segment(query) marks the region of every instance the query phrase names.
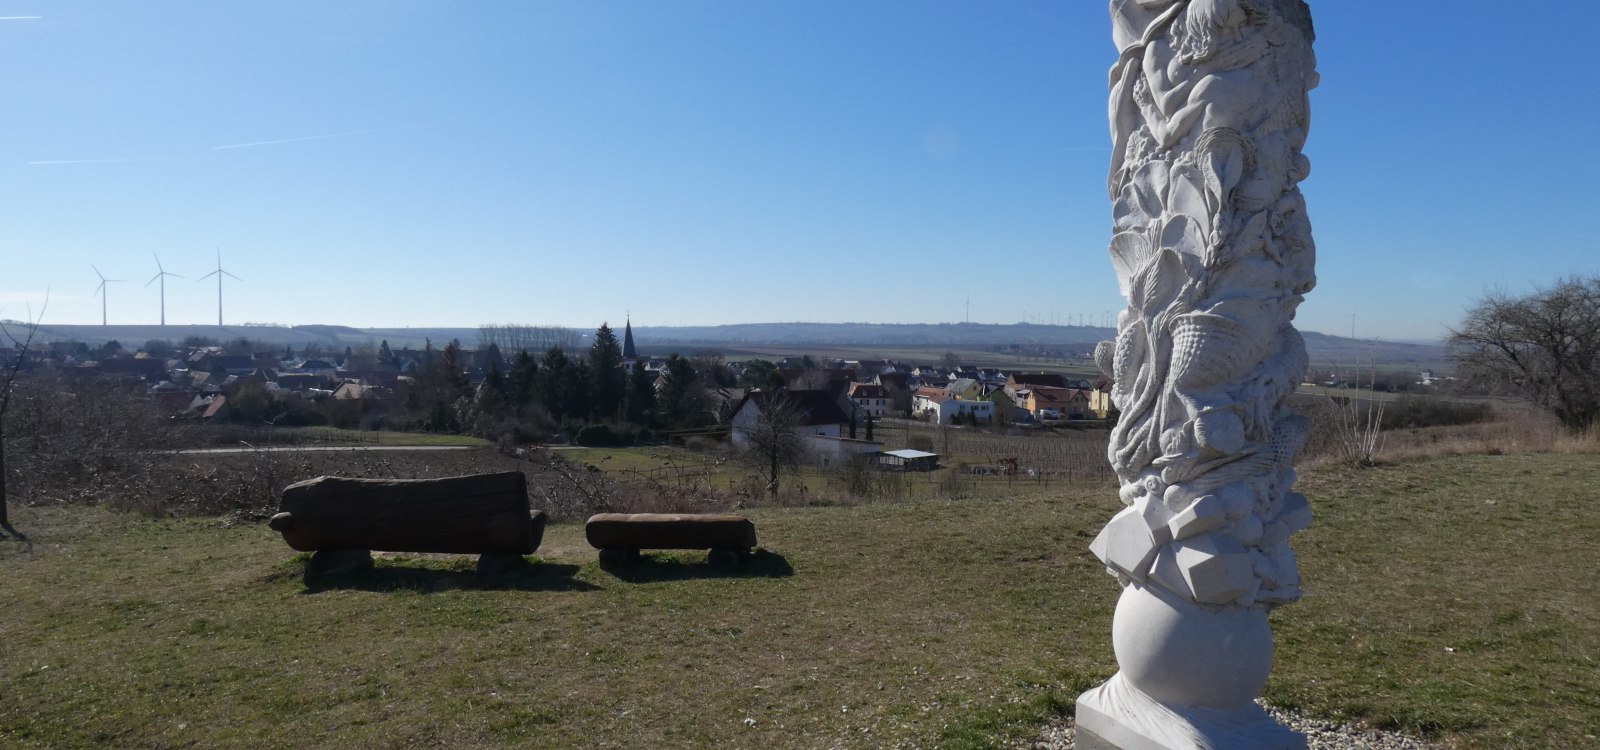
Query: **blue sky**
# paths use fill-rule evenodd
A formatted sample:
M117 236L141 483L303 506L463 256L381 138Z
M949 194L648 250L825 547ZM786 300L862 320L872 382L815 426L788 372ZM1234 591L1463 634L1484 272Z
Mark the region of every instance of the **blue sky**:
M1097 320L1122 306L1108 259L1106 73L1113 59L1105 3L1082 0L975 2L684 1L314 2L0 1L0 318L22 318L49 290L51 323L99 323L94 264L110 278L110 322L154 324L159 316L155 257L184 278L167 281L168 322L214 322L217 287L195 282L223 257L227 322L378 326L549 323L591 328L603 320L654 325L783 321L959 322L989 322ZM1600 272L1593 222L1599 169L1600 65L1587 42L1600 34L1600 3L1587 0L1420 2L1314 1L1322 85L1314 94L1307 194L1319 249L1319 285L1301 310L1301 328L1364 337L1415 339L1440 336L1474 297L1495 286L1518 293L1568 274Z

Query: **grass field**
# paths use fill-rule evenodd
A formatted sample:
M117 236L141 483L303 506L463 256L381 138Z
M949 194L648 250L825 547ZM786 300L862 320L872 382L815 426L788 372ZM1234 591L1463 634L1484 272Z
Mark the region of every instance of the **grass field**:
M231 525L219 519L160 520L84 507L15 508L12 521L30 540L1 542L0 747L296 747L728 747L993 747L1069 710L1075 693L1114 671L1108 629L1117 589L1084 549L1116 505L1109 490L1059 485L1013 498L752 510L765 551L740 571L706 567L697 554L659 554L632 572L601 569L576 523L553 526L529 572L487 584L474 576L470 559L388 557L371 573L308 588L300 578L304 562L261 524ZM1463 748L1593 747L1600 726L1600 510L1592 489L1600 475L1592 455L1457 456L1369 469L1311 468L1302 482L1320 517L1296 542L1310 591L1306 600L1274 614L1280 655L1266 698L1319 715L1397 727Z
M1081 480L1112 482L1113 475L1105 459L1108 434L1105 430L1040 431L1029 436L1009 436L964 428L940 429L917 423L896 423L879 426L874 436L886 450L914 447L930 448L940 454L940 468L934 471L899 474L868 472L877 485L875 496L901 499L982 495L1004 496L1035 491L1054 482ZM596 468L619 480L653 482L679 488L691 485L720 492L738 493L760 490L756 472L723 450L695 451L677 445L605 448L560 448L555 453L570 462ZM806 464L789 471L782 481L786 493L804 488L805 498L787 497L785 502L830 504L848 481L838 466L828 467ZM1017 458L1016 473L1001 477L1002 458Z
M811 356L815 359L866 360L891 360L914 365L939 365L947 353L955 353L966 367L991 368L1025 372L1061 372L1077 378L1093 380L1100 375L1093 362L1085 360L1027 356L987 351L981 348L957 346L947 347L934 346L916 347L906 346L774 345L718 345L710 348L722 353L728 361L744 361L757 358L777 361L787 357ZM679 351L671 347L643 347L651 354L664 357L669 351Z
M357 430L350 430L326 427L281 427L272 429L273 434L281 434L285 440L315 441L333 444L370 444L400 446L462 446L479 447L491 445L487 440L467 435L456 435L433 433Z

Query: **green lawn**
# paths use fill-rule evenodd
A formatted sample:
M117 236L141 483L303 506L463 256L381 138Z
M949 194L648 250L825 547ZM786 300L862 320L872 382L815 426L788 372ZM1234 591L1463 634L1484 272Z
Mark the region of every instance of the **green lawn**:
M487 585L471 573L471 560L384 558L373 573L308 590L300 577L304 561L263 526L212 519L159 520L83 507L14 508L13 521L30 542L0 541L0 747L524 748L529 747L992 747L1070 709L1075 693L1114 671L1108 628L1117 589L1084 548L1117 505L1110 489L1060 485L1014 498L752 510L765 552L740 572L708 567L694 554L658 555L632 573L600 569L577 524L552 526L530 572ZM1457 457L1363 470L1313 468L1302 482L1320 517L1297 541L1309 597L1274 615L1280 655L1267 698L1323 716L1352 718L1440 737L1463 748L1586 748L1600 730L1600 506L1593 491L1600 469L1592 455Z

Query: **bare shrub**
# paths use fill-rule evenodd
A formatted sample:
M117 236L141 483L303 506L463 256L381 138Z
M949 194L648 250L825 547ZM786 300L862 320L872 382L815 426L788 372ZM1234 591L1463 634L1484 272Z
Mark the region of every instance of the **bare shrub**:
M933 452L937 443L943 450L942 459L946 461L964 461L996 467L1014 465L1017 471L1028 476L1048 476L1063 481L1111 481L1115 478L1107 457L1109 431L1102 429L1074 429L1054 431L1034 431L1013 436L971 429L939 429L912 425L906 428L906 447Z
M972 496L974 488L974 481L971 477L969 467L964 463L958 463L953 467L945 472L938 485L940 494L946 497L954 499L962 499Z
M492 415L483 413L476 414L472 421L471 434L483 438L504 449L513 449L520 446L549 441L558 431L558 427L543 409L530 409L525 416Z
M1290 404L1299 413L1310 421L1312 425L1307 443L1301 454L1302 459L1310 462L1325 461L1339 461L1363 465L1373 465L1384 448L1388 434L1384 429L1385 404L1374 399L1332 398L1317 396L1300 396Z
M1386 462L1424 459L1456 455L1510 455L1553 452L1587 454L1600 452L1600 432L1569 432L1551 414L1523 409L1496 412L1494 420L1461 425L1452 425L1389 430L1385 432L1382 460ZM1329 448L1331 439L1313 414L1308 414L1319 427L1314 428L1311 445L1306 454L1307 463L1322 463L1348 460L1337 448Z
M696 465L679 466L669 461L669 466L655 471L628 471L610 474L592 465L579 465L565 459L555 452L536 450L523 454L522 468L528 476L531 499L534 506L543 509L556 521L581 520L598 513L699 513L723 511L742 506L745 499L738 493L716 488L713 478L724 459L715 458Z
M1388 430L1437 426L1461 425L1487 421L1494 417L1494 411L1488 403L1406 394L1387 404L1384 410L1382 422L1384 428Z
M1349 399L1338 411L1338 443L1341 455L1345 460L1361 466L1371 466L1383 448L1385 433L1383 427L1385 403L1376 399L1366 400Z
M828 470L827 475L828 489L837 496L854 500L881 500L902 499L908 496L910 491L909 483L904 472L880 470L870 459L863 456L853 456Z
M110 380L42 375L18 381L13 397L6 438L14 491L28 504L53 501L97 502L103 493L128 487L136 489L157 484L160 478L152 475L152 453L167 445L172 425L149 409L139 390Z
M669 452L664 454L666 465L646 471L630 470L622 473L623 481L617 484L618 504L627 508L627 512L690 513L716 512L740 506L740 498L716 487L715 477L727 462L722 456L708 455L697 461L679 461L677 453Z
M721 447L722 443L714 437L703 435L692 435L685 438L683 442L684 447L692 451L703 452L715 450Z

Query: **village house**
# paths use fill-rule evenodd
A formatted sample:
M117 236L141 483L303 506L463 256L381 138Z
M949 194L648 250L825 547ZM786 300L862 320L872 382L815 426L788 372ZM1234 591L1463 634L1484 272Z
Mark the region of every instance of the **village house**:
M984 395L981 382L976 379L966 378L962 378L952 381L945 389L946 393L950 398L969 400L980 400Z
M887 415L891 407L888 391L883 386L871 383L851 383L849 393L849 397L860 415L869 415L875 418L880 418Z
M1113 381L1106 377L1101 377L1089 392L1091 410L1098 419L1108 419L1115 409L1111 397Z
M857 456L873 455L882 449L881 443L856 439L848 435L850 418L840 407L833 394L824 390L797 390L776 392L750 391L737 405L730 420L732 443L737 450L747 451L754 445L750 435L760 420L762 410L779 399L793 406L800 415L800 431L805 442L805 451L808 461L827 466Z
M305 359L292 363L286 367L281 368L281 373L318 375L332 378L338 375L338 366L329 360L312 358L313 359Z
M801 429L805 434L839 437L847 430L850 419L826 390L789 390L776 392L756 391L748 392L733 410L731 420L733 441L736 448L747 449L750 445L747 433L757 422L763 409L776 399L781 399L794 407L801 416Z
M1082 389L1035 386L1027 389L1027 399L1021 404L1037 419L1080 419L1088 417L1091 413L1090 400L1088 393Z
M908 373L896 372L880 372L872 382L878 385L883 386L886 390L891 389L904 391L910 389L910 385L911 379Z
M966 418L974 418L980 422L992 421L995 405L992 401L960 399L949 396L946 389L932 386L923 386L913 393L913 413L926 417L938 424L949 424L959 416Z

